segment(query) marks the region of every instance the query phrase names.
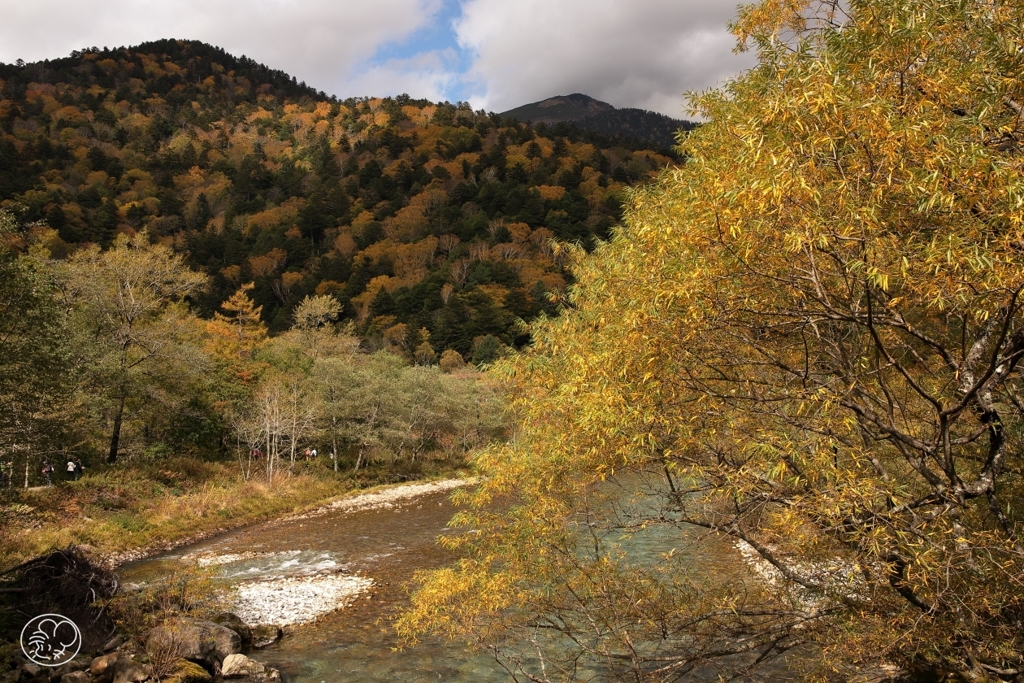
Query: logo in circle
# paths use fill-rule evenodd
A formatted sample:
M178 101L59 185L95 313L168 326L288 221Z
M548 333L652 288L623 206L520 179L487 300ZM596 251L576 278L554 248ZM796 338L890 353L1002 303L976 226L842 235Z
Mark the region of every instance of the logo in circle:
M43 614L31 619L22 630L20 640L22 651L31 662L43 667L58 667L72 660L79 652L82 642L81 632L73 621L59 614Z

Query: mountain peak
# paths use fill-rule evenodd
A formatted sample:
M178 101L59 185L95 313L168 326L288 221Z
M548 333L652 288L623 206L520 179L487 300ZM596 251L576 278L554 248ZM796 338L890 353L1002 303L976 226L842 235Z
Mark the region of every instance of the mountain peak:
M563 123L574 125L582 129L613 136L632 138L668 149L676 144L675 136L678 130L689 130L697 125L691 122L672 118L659 113L633 108L618 109L612 105L581 93L559 95L502 112L500 116L513 118L536 125L541 124L553 125Z

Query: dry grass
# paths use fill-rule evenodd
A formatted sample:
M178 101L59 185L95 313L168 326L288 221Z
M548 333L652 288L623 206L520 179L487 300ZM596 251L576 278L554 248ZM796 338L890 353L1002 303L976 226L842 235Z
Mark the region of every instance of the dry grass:
M172 545L221 530L302 510L343 493L386 481L386 473L362 473L358 481L313 468L278 478L272 487L262 480L241 481L234 466L179 457L146 467L119 467L89 475L76 482L68 482L54 487L20 492L0 506L0 571L49 550L74 544L91 546L101 558L113 559L129 551Z

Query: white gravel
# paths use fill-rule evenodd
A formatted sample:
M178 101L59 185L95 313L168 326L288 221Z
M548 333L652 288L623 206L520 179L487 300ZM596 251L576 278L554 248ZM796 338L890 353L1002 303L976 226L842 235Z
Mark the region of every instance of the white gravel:
M201 567L215 566L232 563L248 559L267 556L271 553L259 553L255 552L233 553L217 555L208 552L200 554L189 554L181 556L178 560L188 563L194 563Z
M342 498L303 514L286 518L286 520L301 519L319 516L334 511L352 512L366 510L393 509L414 498L433 493L447 491L475 484L476 479L452 479L433 482L402 485L363 494Z
M323 576L286 578L242 583L234 589L233 610L247 624L260 624L267 623L285 626L310 622L322 615L346 606L373 585L372 579L355 575L329 575Z

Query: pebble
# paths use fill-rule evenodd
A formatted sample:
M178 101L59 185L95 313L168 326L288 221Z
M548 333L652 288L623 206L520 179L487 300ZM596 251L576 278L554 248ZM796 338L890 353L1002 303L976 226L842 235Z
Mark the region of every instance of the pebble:
M238 585L235 590L233 610L244 622L251 624L270 623L286 626L310 622L322 615L345 607L374 584L371 579L355 575L336 575L296 577L251 582Z

